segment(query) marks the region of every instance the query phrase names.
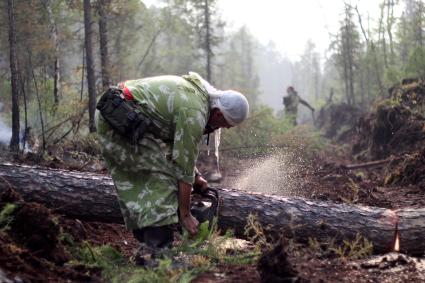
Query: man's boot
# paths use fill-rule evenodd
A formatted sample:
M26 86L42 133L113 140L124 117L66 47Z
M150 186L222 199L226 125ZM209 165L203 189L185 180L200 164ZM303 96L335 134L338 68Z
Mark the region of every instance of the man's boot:
M171 247L173 242L173 238L174 232L171 225L167 225L163 226L157 226L145 227L141 229L137 229L133 230L133 235L141 244L134 258L136 264L139 265L153 268L158 266L158 259L164 256Z

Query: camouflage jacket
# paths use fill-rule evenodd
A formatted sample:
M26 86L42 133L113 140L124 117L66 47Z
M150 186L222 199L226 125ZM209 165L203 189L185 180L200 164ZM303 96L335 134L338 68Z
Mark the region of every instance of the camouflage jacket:
M158 135L172 147L171 159L175 163L178 173L179 179L187 183L193 183L194 179L194 173L195 163L200 149L198 149L209 114L209 104L208 93L202 85L196 73L191 73L183 77L175 76L163 76L139 79L137 80L129 80L119 84L119 88L126 88L137 102L141 105L141 109L153 122L159 131Z

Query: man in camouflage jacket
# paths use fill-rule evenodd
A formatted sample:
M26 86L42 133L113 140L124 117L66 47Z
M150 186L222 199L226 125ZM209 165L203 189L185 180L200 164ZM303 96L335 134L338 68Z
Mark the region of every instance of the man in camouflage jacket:
M295 126L297 125L297 119L298 107L299 103L300 103L307 107L313 112L316 110L306 101L301 98L292 86L287 87L287 96L283 96L283 102L285 109L285 117L289 122L291 124Z
M152 122L155 130L149 130L137 144L133 144L113 130L101 115L97 115L97 122L99 139L102 146L102 153L117 190L120 207L127 229L132 230L136 239L155 249L169 247L173 239L173 231L171 225L179 222L192 236L197 233L198 221L190 214L190 194L194 183L206 189L208 183L196 170L195 165L198 154L198 147L203 135L221 127L229 128L239 124L248 116L249 107L246 98L236 91L218 91L194 72L182 77L174 76L162 76L126 81L118 85L126 99L133 100L139 105L140 109Z

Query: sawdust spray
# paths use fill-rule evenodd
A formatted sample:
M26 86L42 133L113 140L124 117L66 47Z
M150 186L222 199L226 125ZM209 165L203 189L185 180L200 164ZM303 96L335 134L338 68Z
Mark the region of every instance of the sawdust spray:
M241 190L286 196L295 196L299 195L296 188L300 188L298 174L299 170L302 165L302 160L293 153L278 151L269 156L249 161L244 164L245 169L235 178L231 178L228 182L229 187Z

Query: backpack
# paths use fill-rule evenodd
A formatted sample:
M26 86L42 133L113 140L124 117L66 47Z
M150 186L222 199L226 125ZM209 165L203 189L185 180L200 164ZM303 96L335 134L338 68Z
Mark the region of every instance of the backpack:
M148 130L152 122L140 109L140 106L133 100L126 100L122 90L117 88L111 88L103 93L96 107L100 112L102 116L105 120L117 133L131 141L133 144L137 144Z

